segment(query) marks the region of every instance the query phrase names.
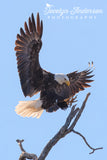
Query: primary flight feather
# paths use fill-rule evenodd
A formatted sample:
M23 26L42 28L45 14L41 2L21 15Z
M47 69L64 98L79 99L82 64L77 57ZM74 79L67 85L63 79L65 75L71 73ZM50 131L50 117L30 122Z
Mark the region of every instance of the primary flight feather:
M31 16L28 20L28 25L25 21L24 26L24 31L21 27L20 30L20 34L17 34L17 39L15 42L15 48L17 59L17 65L21 84L22 90L25 96L29 96L31 97L39 92L40 92L40 98L33 101L20 101L15 110L17 114L18 114L24 117L35 117L39 118L44 110L48 111L46 112L51 112L55 111L60 108L64 110L68 107L69 101L74 95L85 88L90 87L89 83L93 81L93 80L89 79L94 76L89 74L93 71L87 70L85 70L81 72L77 72L77 71L67 74L53 74L41 68L39 61L39 53L42 46L42 39L41 41L43 30L43 23L44 22L40 21L39 13L37 13L37 17L36 24L33 14Z

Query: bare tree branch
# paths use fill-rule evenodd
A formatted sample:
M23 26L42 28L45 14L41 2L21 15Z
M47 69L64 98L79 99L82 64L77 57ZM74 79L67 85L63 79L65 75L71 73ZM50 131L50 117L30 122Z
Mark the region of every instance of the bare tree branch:
M90 95L90 94L89 92L86 96L86 97L78 113L73 122L66 132L66 134L70 133L72 131L80 117L85 107L87 101Z
M64 137L71 132L72 132L79 135L80 136L81 136L86 144L92 151L90 154L94 153L95 150L102 149L102 147L98 148L94 148L89 145L85 137L80 133L74 130L74 128L82 113L85 107L87 101L90 94L89 92L86 96L86 97L80 109L75 107L77 106L75 105L72 107L70 112L67 118L65 123L58 132L47 144L44 148L42 152L38 158L37 157L35 154L32 154L28 153L23 149L22 144L23 140L17 140L18 143L22 152L22 154L20 156L19 160L25 160L27 157L27 159L40 160L45 160L45 159L49 152L52 148L60 139ZM72 123L70 122L73 121Z
M74 130L71 131L76 134L77 134L82 137L82 138L86 144L86 145L93 151L88 154L90 154L94 153L94 151L101 149L103 149L103 147L95 148L91 147L84 136L80 133Z
M57 134L50 140L43 150L39 158L37 159L40 160L44 160L53 146L62 138L65 136L65 133L71 122L74 117L79 110L79 108L76 108L75 110L75 106L77 105L74 105L71 110L70 114L69 114L65 123L61 128Z
M38 160L37 156L35 155L37 154L31 154L26 152L23 147L22 144L22 142L25 140L21 140L17 139L16 142L18 143L20 148L22 152L19 158L19 160L26 160L27 157L27 159Z
M22 152L26 152L23 147L22 144L22 143L24 140L23 139L21 140L17 139L16 142L18 143L20 148Z

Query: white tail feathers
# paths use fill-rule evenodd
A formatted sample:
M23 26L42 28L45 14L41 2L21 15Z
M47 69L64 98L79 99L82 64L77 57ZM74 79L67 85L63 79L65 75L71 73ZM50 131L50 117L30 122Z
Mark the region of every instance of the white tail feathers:
M18 105L17 105L15 110L17 114L23 117L33 117L40 118L41 115L43 111L43 108L41 108L42 104L42 101L39 99L32 101L20 101Z

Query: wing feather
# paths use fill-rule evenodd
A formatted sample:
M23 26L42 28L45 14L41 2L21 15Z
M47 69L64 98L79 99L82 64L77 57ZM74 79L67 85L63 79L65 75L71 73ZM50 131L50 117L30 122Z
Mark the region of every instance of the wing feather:
M37 31L40 37L42 36L43 28L43 23L42 20L40 24L40 22L39 13L37 13Z
M24 27L27 35L31 35L30 34L26 21L24 24Z
M70 82L70 95L74 95L80 91L84 90L86 88L91 86L88 84L86 84L94 81L89 78L91 78L95 75L89 75L94 71L89 70L85 70L81 72L77 72L77 71L67 74L68 78L69 76Z
M33 12L31 16L32 20L32 23L33 31L36 32L36 26L34 17Z
M29 22L28 20L29 25L29 29L32 34L33 31L32 23L30 17L29 18Z
M20 30L21 36L26 37L26 35L23 29L21 27Z
M43 27L42 20L40 24L40 20L39 13L37 15L37 29L36 27L35 20L33 14L33 12L31 16L28 20L28 26L26 22L25 21L24 26L25 32L22 27L21 29L20 27L20 34L17 34L17 39L15 42L15 48L17 60L17 64L20 80L22 89L25 96L31 96L35 94L36 92L40 91L42 83L43 75L43 71L39 63L39 52L41 48L42 44L42 42L41 40Z
M21 35L17 34L17 40L24 42L22 43L27 43L27 40L23 37Z
M17 40L15 41L15 45L20 46L24 46L26 44L21 41Z

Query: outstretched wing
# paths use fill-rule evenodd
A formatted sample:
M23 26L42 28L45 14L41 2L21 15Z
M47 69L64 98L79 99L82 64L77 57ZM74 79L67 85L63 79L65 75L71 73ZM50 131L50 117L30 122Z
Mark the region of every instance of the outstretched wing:
M20 80L22 89L25 96L31 96L33 95L40 90L42 83L43 75L43 71L39 63L39 52L41 48L42 45L41 36L42 38L43 26L42 20L40 23L39 13L37 13L37 24L35 24L35 22L33 14L31 16L28 21L28 26L26 22L24 24L25 32L21 27L20 30L20 34L17 34L17 39L15 42L16 45L15 48L17 59L17 64Z
M70 94L71 96L76 94L77 93L82 90L84 90L84 88L90 87L90 85L86 83L89 83L93 81L94 80L89 79L91 78L95 75L89 75L93 72L89 70L85 70L81 72L77 72L77 71L67 74L68 78L69 76L70 82L70 87L69 85L70 89Z

